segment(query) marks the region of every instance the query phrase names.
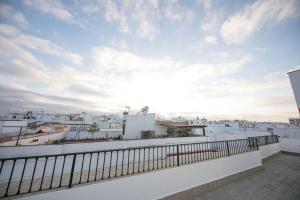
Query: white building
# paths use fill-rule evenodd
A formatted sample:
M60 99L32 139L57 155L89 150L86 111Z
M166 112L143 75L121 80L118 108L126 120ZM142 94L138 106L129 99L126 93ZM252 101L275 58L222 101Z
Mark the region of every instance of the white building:
M205 128L204 130L205 125L199 121L193 120L187 120L183 119L179 121L171 120L162 121L157 119L155 113L146 113L148 114L127 115L125 127L124 138L129 139L137 139L153 137L160 137L175 136L184 135L184 131L188 131L193 134L201 135L205 135Z

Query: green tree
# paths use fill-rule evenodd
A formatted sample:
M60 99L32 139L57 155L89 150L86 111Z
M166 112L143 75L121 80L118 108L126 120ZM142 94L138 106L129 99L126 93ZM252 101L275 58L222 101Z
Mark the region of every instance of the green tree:
M89 132L92 134L92 138L94 138L94 134L97 130L98 132L98 126L95 122L91 124L90 124L89 128Z

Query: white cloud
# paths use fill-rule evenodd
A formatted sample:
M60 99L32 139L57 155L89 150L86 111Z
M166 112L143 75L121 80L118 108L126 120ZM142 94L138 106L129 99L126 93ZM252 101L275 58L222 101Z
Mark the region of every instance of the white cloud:
M62 47L55 43L49 40L43 39L35 36L23 34L16 27L9 25L4 24L0 24L0 35L6 36L1 39L3 39L5 43L0 45L11 48L13 45L15 50L10 51L10 52L13 56L14 51L20 52L20 50L17 51L16 49L21 49L19 46L25 47L29 49L33 50L37 52L42 52L46 54L53 55L58 57L63 58L73 63L74 64L82 64L83 60L84 60L83 57L76 53L71 52L66 50Z
M221 24L222 16L223 14L221 10L217 10L214 8L213 7L213 2L210 0L198 0L198 3L201 5L204 12L204 18L201 27L204 32L213 33L215 34L219 28L219 27Z
M210 44L217 44L218 40L217 37L213 36L206 36L205 38L205 42L209 43Z
M83 5L83 12L89 15L97 13L101 13L104 17L107 22L113 23L117 25L120 32L127 34L131 33L136 35L140 38L144 39L153 40L156 35L160 31L158 24L161 19L166 19L174 23L185 22L192 22L194 15L193 11L181 5L179 1L175 0L167 1L147 0L137 1L128 1L106 0L101 0L99 1L90 1L87 5Z
M21 34L16 37L12 40L16 42L15 43L33 50L56 56L65 58L65 59L70 61L75 64L82 64L83 60L83 57L76 53L70 52L66 50L62 47L48 40L33 36Z
M72 13L66 8L60 0L41 1L39 0L23 0L23 1L25 5L41 12L44 13L51 15L60 20L72 23L74 23L74 17Z
M2 34L8 36L13 36L17 34L19 32L18 29L13 26L6 24L0 24L0 34Z
M136 2L130 1L121 1L121 2L110 0L105 0L100 2L105 11L104 15L106 20L110 22L117 23L119 26L119 30L124 33L128 33L133 30L134 33L141 38L148 39L152 40L157 31L155 23L159 19L160 15L158 4L156 1L140 1Z
M245 8L234 15L224 22L221 29L220 33L224 40L228 43L241 43L247 39L253 34L258 31L263 27L270 24L276 24L281 22L286 19L299 16L300 10L300 1L296 0L287 0L283 1L279 0L267 0L263 1L261 0L257 0L252 4L245 6Z
M173 22L183 21L190 22L193 20L194 16L194 15L193 11L182 6L178 0L168 0L170 1L165 1L163 2L162 11L164 16L169 20Z
M18 25L27 26L29 24L24 15L16 10L10 6L6 5L2 4L4 5L0 5L0 16L8 20L10 20L18 24Z

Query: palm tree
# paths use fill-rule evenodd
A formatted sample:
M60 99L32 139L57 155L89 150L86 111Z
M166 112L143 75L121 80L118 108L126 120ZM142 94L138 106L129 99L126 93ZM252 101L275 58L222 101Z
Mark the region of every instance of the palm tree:
M93 140L94 138L94 134L98 129L98 127L96 123L95 122L93 123L89 126L89 131L92 135Z

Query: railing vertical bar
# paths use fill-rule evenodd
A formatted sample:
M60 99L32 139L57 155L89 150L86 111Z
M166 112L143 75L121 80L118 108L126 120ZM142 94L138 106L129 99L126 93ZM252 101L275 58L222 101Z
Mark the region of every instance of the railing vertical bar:
M123 172L124 160L124 148L122 151L122 161L121 172L121 176L123 176Z
M61 187L61 184L62 182L64 169L66 156L64 156L64 158L61 172L60 180L59 187Z
M136 173L135 172L135 154L136 150L134 147L133 152L133 167L132 174Z
M163 157L164 159L163 152L163 145L161 148L161 168L163 168Z
M152 161L152 170L154 170L155 162L154 149L156 147L153 147L152 150L152 158L153 156Z
M167 168L167 164L168 156L167 150L165 145L164 150L164 152L166 156L165 163L165 168Z
M201 157L203 156L202 153L203 150L202 145L204 143L199 143L199 161L202 161L203 158Z
M128 157L127 170L127 174L126 175L130 174L129 173L130 159L130 149L128 149Z
M192 156L191 148L191 144L187 144L187 153L188 163L191 163L192 161L192 159L191 154Z
M195 155L194 144L191 144L191 151L192 161L194 164L195 160Z
M95 174L94 181L98 180L97 179L98 171L99 157L100 152L97 153L96 165Z
M239 140L238 153L241 153L242 144L243 140Z
M158 170L159 164L159 159L158 161L159 152L158 154L159 150L159 147L156 148L157 159L156 157L157 163L156 164Z
M72 164L70 176L69 183L68 187L71 188L73 181L74 171L76 162L77 154L75 154L73 155Z
M142 172L146 171L145 170L145 159L146 153L145 152L146 148L144 146L143 151L143 168Z
M214 141L212 144L213 148L212 149L212 155L214 160L216 158L216 154L215 150L216 146L215 148L216 144L215 146L216 142Z
M171 153L172 157L171 162L171 166L174 167L176 162L175 151L175 146L173 145L170 146L172 152Z
M52 186L54 175L56 166L57 156L54 156L54 162L52 174L51 177L50 188L51 190Z
M239 152L239 148L241 140L235 140L236 146L236 154L240 153Z
M147 159L148 165L147 171L151 170L150 169L150 147L146 148L148 149L148 155Z
M232 142L233 150L233 154L236 154L236 141L234 139Z
M91 163L93 155L93 153L90 154L89 168L88 169L87 182L89 182L90 177Z
M4 197L7 197L8 196L8 192L10 187L11 180L13 175L14 170L16 161L16 159L13 159L13 164L12 169L10 175L10 176L7 187L6 186L6 191Z
M207 151L208 155L208 160L212 159L212 153L211 155L212 145L211 146L212 142L208 142L210 143L207 143L208 149L208 153Z
M109 169L108 180L110 178L111 172L111 167L112 159L113 151L114 150L110 151L110 160Z
M3 161L1 161L0 174L1 176L3 166L5 161L4 159Z
M116 160L116 164L115 175L114 177L118 177L117 176L118 162L118 160L119 150L115 151L117 152Z
M195 144L195 154L196 162L199 162L199 143Z
M140 171L140 152L141 148L138 149L138 155L139 153L138 158L138 174Z
M85 155L87 155L83 153L82 156L82 163L80 172L79 183L80 185L82 178L82 172L84 167Z
M48 157L46 157L46 158L43 171L42 176L41 182L40 186L39 191L42 190L42 187L45 174L46 166L47 168Z
M187 163L186 160L187 160L186 157L186 146L187 145L183 144L184 150L184 155L185 165Z
M230 149L229 144L230 146L229 141L226 141L227 151L228 156L230 156L231 152L230 154Z
M218 151L219 147L219 142L215 142L215 148L216 158L219 158L219 149Z
M32 190L32 186L35 174L37 162L38 162L38 158L35 158L35 162L32 176L30 185L29 190L29 194Z
M101 180L105 179L104 178L105 166L106 156L106 152L105 150L103 157L104 157L103 160L102 171Z
M177 161L177 166L181 165L180 164L179 158L180 160L179 155L179 145L176 145L176 153L177 157L176 155Z
M17 194L20 194L20 191L23 180L25 170L27 162L27 160L29 159L25 158L24 167L23 167L20 181L18 188Z

